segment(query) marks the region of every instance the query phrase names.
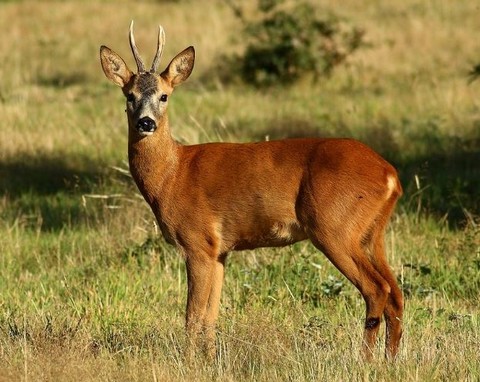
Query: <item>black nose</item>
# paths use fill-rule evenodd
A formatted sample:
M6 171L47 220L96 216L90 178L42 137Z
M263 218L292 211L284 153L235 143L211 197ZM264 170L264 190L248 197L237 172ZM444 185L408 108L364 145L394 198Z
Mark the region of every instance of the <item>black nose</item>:
M137 130L140 132L144 132L151 133L155 131L156 127L155 121L148 117L144 117L137 121Z

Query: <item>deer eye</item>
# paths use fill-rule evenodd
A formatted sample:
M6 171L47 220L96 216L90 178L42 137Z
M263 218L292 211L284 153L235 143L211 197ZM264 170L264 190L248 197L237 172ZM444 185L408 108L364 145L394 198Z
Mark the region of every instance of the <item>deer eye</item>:
M135 101L135 96L131 93L130 93L126 96L127 102L132 103Z
M166 102L168 97L167 94L162 94L160 98L161 103L162 102Z

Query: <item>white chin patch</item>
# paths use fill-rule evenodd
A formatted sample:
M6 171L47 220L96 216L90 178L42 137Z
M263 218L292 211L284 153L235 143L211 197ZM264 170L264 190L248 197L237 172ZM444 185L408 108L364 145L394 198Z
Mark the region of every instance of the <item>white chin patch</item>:
M153 135L153 132L139 131L138 132L140 135L146 137L144 136L149 136Z

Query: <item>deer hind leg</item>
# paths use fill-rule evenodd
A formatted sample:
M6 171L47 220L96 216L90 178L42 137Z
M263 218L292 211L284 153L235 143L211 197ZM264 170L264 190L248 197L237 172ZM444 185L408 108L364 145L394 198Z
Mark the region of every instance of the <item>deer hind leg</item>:
M363 353L367 360L371 359L379 328L381 318L384 312L386 303L390 293L390 285L369 261L361 245L360 238L349 237L341 234L335 235L336 239L328 241L321 240L324 235L316 235L311 236L312 243L324 253L331 262L352 282L362 295L366 304L366 316L364 330Z
M397 354L402 334L403 300L402 293L386 259L386 255L384 237L385 228L394 206L395 200L389 200L379 217L375 222L371 230L371 236L370 247L372 263L376 269L389 284L391 291L387 301L384 313L386 324L386 335L385 339L386 343L386 358L393 359Z

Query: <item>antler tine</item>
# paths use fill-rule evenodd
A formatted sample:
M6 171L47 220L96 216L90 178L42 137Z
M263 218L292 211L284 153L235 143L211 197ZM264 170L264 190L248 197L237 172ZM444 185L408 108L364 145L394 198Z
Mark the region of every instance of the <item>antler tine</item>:
M144 72L145 72L145 66L140 56L137 48L135 42L133 32L133 20L132 20L130 25L129 36L130 45L136 62L138 71L139 73Z
M163 28L160 24L159 27L157 48L157 49L150 71L151 73L155 73L157 70L160 59L161 58L165 43L165 33Z

